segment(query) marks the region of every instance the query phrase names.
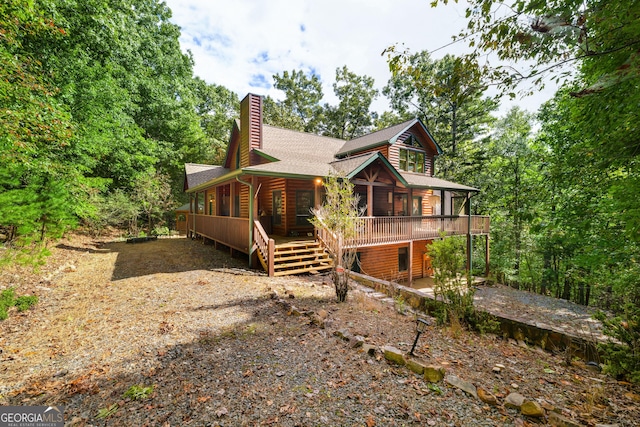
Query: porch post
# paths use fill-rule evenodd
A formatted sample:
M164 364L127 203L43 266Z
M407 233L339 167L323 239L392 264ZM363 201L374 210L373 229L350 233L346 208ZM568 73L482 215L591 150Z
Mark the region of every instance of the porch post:
M253 213L254 207L254 193L253 180L250 182L241 181L239 177L236 177L236 180L240 183L248 186L249 188L249 231L248 246L249 264L249 268L253 267L253 263L254 241L253 237L254 225L254 217ZM236 183L232 183L232 187L234 187ZM233 208L233 204L231 207Z
M368 185L367 188L367 216L372 217L373 215L373 185Z
M408 284L411 285L413 276L412 273L413 258L414 248L413 240L409 240L409 244L408 253L409 251L408 258L409 265L408 268Z
M489 277L490 271L490 235L486 233L485 264L485 277Z
M466 212L468 221L467 228L467 237L466 241L467 251L467 264L466 268L468 273L471 274L472 268L472 246L471 223L471 194L469 191L467 194Z

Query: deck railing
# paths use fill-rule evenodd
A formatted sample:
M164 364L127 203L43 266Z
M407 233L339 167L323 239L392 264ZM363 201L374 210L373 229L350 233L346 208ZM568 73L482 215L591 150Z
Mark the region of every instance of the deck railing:
M249 239L249 218L242 218L222 216L215 216L196 214L189 214L189 230L193 233L203 236L244 253L249 253L248 241Z
M469 216L429 216L427 217L361 217L356 221L357 237L344 243L348 246L356 246L360 247L439 238L443 232L446 236L461 235L466 235L469 225ZM489 216L471 216L471 234L476 235L489 233L490 220ZM328 230L318 228L317 232L318 238L326 243L336 239Z

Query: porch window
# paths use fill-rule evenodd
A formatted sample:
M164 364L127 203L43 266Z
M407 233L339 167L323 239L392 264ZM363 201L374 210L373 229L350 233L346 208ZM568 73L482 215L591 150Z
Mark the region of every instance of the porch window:
M404 247L398 249L398 270L399 272L403 272L408 270L408 248Z
M411 215L414 216L422 216L423 211L422 210L422 197L416 196L415 195L412 199L412 211Z
M314 192L309 190L297 190L296 193L296 225L301 225L308 226L310 222L308 221L311 216L311 209L314 205Z

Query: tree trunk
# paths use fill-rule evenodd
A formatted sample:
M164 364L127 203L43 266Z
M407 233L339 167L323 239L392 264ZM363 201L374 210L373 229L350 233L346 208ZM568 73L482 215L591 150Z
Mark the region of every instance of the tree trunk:
M348 289L348 280L349 278L347 270L340 272L334 270L332 276L336 292L336 295L339 303L345 302L347 297Z

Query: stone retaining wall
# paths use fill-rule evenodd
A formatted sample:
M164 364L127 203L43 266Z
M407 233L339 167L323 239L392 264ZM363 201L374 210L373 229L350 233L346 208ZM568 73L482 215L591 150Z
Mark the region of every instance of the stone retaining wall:
M503 338L516 340L520 343L534 345L551 352L566 352L568 359L575 356L587 361L595 361L600 360L595 342L578 336L574 336L566 332L556 331L529 324L480 309L499 323ZM411 288L392 282L382 280L352 272L350 277L360 284L386 295L391 298L402 298L405 304L409 305L413 310L432 314L440 305L445 304L442 300L437 300L431 295L418 289Z

